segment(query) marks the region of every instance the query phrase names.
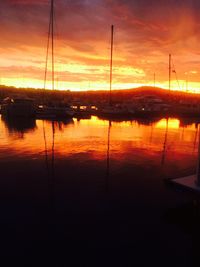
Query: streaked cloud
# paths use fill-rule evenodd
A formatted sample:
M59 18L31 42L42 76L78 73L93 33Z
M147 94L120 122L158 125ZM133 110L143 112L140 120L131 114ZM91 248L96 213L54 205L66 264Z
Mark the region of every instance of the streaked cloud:
M92 81L95 88L95 78L98 89L100 82L104 81L104 86L108 88L109 76L110 36L110 25L115 24L114 47L114 82L128 86L152 83L154 71L155 71L158 84L167 84L168 74L168 54L172 53L174 63L179 78L184 81L186 72L191 74L190 78L193 85L198 83L198 76L194 72L200 63L199 45L200 41L200 2L196 0L159 0L136 0L132 1L126 0L55 0L56 24L56 46L55 50L57 67L56 71L61 70L61 76L67 88L67 80L63 77L67 77L69 84L74 83L77 89L81 86L81 81L86 82ZM13 77L12 82L15 78L15 73L20 72L28 78L35 78L41 81L43 87L43 69L45 65L45 56L50 6L50 0L6 0L0 2L0 25L1 37L0 41L1 75L6 79Z

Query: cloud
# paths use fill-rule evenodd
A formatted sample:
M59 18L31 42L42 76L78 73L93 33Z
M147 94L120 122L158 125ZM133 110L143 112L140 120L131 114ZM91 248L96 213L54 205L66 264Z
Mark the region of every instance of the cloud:
M46 4L46 5L50 2L47 0L7 0L4 2L8 5L14 5L18 6L22 5L29 6L39 6L39 5L41 6Z
M200 23L199 24L200 4L199 0L159 0L136 0L132 1L128 0L56 0L55 7L56 55L56 60L61 64L79 64L87 66L90 70L92 66L96 68L104 68L109 65L110 47L110 25L115 24L114 45L114 65L118 68L127 68L127 72L123 71L124 81L128 75L128 68L140 69L145 73L144 80L152 79L152 72L157 71L161 80L167 79L167 59L169 52L177 56L177 62L181 72L189 71L187 68L195 69L199 61ZM33 63L33 67L40 67L39 65L44 63L49 19L50 1L46 0L8 0L0 2L0 29L1 33L0 46L0 54L3 64L13 57L13 65L24 65L19 60L30 62L34 59L38 61L38 66ZM104 79L103 73L99 75ZM17 59L16 54L21 56ZM84 79L83 75L79 76ZM100 76L96 77L100 80Z

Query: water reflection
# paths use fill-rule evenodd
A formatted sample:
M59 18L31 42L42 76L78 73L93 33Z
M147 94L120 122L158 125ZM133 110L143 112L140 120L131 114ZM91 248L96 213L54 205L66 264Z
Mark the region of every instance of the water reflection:
M107 162L106 167L106 190L108 190L109 183L110 169L110 136L111 128L112 124L110 120L108 126L107 144L107 157L106 164Z
M58 121L52 121L52 129L53 131L53 127L55 132L55 127L60 131L62 131L63 133L65 126L71 125L69 124L73 125L74 123L73 119L66 119L68 120Z
M166 156L167 144L168 130L168 123L169 119L167 117L166 122L166 127L164 140L163 145L163 151L161 161L161 165L164 165L165 163Z
M52 121L52 139L51 156L50 169L48 166L48 172L49 170L48 176L49 194L49 198L50 210L54 207L55 197L55 164L55 131L55 123L56 122ZM59 127L62 125L58 125L58 130L63 129Z
M28 252L34 241L36 247L40 246L42 255L45 247L49 256L49 247L55 248L55 257L60 260L60 251L66 259L66 251L73 247L72 259L78 253L86 254L89 250L89 257L97 251L92 251L92 246L99 249L108 244L108 248L113 248L112 255L116 256L116 244L120 243L117 254L123 253L123 264L127 254L127 248L131 244L130 258L132 258L132 247L139 252L139 262L144 252L151 256L157 250L162 260L166 257L159 248L167 252L172 245L171 251L175 251L179 248L181 257L177 257L176 263L180 263L185 245L173 229L162 218L165 207L174 206L174 200L178 203L182 202L181 197L165 186L163 182L163 174L171 178L187 174L193 173L196 167L198 135L196 124L192 123L184 127L184 133L179 119L164 118L155 122L145 123L138 121L127 121L121 122L100 120L96 117L88 119L66 123L37 120L34 130L26 132L23 139L12 139L16 132L11 137L4 121L0 120L0 153L1 181L1 195L5 196L2 206L2 218L5 222L1 229L7 228L5 240L9 240L7 235L10 231L9 223L14 221L13 236L17 230L17 244L13 246L21 248L27 247ZM108 190L105 198L104 190L105 186ZM43 239L48 241L42 243ZM78 249L77 244L81 244ZM82 249L86 248L87 252Z
M191 261L192 261L189 266L199 266L199 247L200 233L199 229L200 221L200 202L198 198L180 204L172 208L167 209L164 215L165 220L169 223L172 224L176 225L182 232L186 233L186 235L190 236L192 240L192 254L188 249L187 254L191 253Z
M48 177L49 175L49 169L48 154L47 141L46 136L45 125L43 120L43 131L44 141L44 145L45 159L45 163L47 174Z
M90 119L69 121L65 122L55 122L38 120L36 121L28 121L25 123L13 122L2 120L0 122L1 139L0 150L0 158L5 151L7 156L12 156L19 155L25 158L29 156L39 159L43 153L45 159L48 172L54 173L55 153L57 159L75 159L79 162L86 162L89 160L100 161L105 160L105 144L107 144L107 176L109 175L110 155L110 132L112 127L112 162L117 161L119 165L128 162L131 164L152 164L156 166L165 165L180 164L181 160L185 162L186 166L193 166L192 162L196 158L197 136L197 123L188 124L183 130L180 120L171 118L167 119L162 119L155 122L149 121L132 121L122 121L124 122L100 120L96 116ZM19 132L23 134L23 140L17 141ZM166 152L168 156L166 160Z
M185 127L189 126L193 124L197 124L196 125L200 123L200 119L198 118L181 118L180 121L180 127Z
M193 147L193 151L194 153L197 145L197 143L196 145L197 141L198 133L199 130L198 127L199 129L198 124L195 124L196 130L195 131L194 140Z
M140 125L145 125L150 126L160 121L162 119L158 118L151 118L153 119L147 118L138 118L137 120L133 120L136 122Z
M18 134L18 138L19 137L23 138L25 133L31 132L35 130L36 130L36 123L35 119L25 118L19 118L15 119L11 118L1 117L1 120L5 125L10 135L14 134L14 135Z
M55 124L56 123L52 122L52 158L51 165L52 173L52 177L53 181L52 182L54 185L55 170L54 165L55 157L54 152L55 154L54 150L55 142Z

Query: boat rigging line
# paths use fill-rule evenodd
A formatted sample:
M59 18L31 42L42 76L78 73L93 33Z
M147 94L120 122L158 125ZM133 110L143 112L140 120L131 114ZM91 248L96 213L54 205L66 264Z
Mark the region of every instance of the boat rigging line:
M49 54L50 42L51 39L51 50L52 68L52 90L54 90L54 0L51 0L50 17L49 21L48 36L47 45L46 56L45 69L44 86L44 90L46 87L47 77L48 61Z
M169 87L170 89L171 77L171 73L174 73L175 75L176 81L178 85L179 90L181 91L180 83L179 82L178 77L174 63L173 59L172 58L171 54L169 55L170 59L169 57L170 62L169 67Z

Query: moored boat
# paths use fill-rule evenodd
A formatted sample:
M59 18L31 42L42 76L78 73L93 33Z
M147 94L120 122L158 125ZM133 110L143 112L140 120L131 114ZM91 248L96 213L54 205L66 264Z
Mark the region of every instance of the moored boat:
M70 107L66 107L50 106L41 105L37 108L36 117L39 119L53 119L51 120L67 119L72 118L74 116L74 112Z
M128 109L130 108L125 105L111 105L101 108L98 109L97 114L99 117L106 118L128 118L133 117L134 113L134 110Z
M22 117L31 118L35 117L36 113L36 107L33 99L29 98L12 98L8 97L4 99L1 106L1 112L2 116L9 117Z
M115 118L128 117L133 114L127 109L127 107L119 105L114 105L116 104L112 103L112 98L111 94L112 90L112 80L113 72L112 74L113 66L113 51L114 33L114 25L111 25L111 37L110 62L110 81L109 100L109 104L104 107L98 107L98 109L96 112L96 114L100 117L111 118Z

